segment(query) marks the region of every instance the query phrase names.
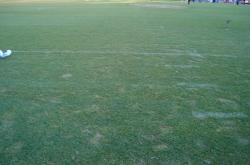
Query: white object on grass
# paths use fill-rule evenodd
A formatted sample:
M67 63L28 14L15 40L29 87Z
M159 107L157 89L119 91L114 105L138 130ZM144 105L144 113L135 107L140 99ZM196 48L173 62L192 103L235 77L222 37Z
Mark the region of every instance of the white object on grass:
M10 56L12 52L11 50L7 50L4 54L7 56Z
M3 52L1 49L0 52L0 58L4 58L10 56L12 53L12 51L10 50L5 51L7 52Z

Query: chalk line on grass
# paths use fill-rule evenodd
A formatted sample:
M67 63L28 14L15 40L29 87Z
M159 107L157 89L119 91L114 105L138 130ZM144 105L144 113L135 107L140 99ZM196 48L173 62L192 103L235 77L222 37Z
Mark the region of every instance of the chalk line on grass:
M183 52L180 55L180 53L181 52L177 51L171 49L170 51L166 52L146 52L128 51L111 51L107 50L103 51L93 50L74 50L76 51L70 50L15 50L12 52L19 53L29 53L46 54L83 54L81 53L90 54L125 54L142 55L170 55L174 56L181 55L185 55L189 56ZM177 54L172 54L174 53L179 53Z
M20 53L28 55L36 54L57 55L63 55L84 54L103 55L109 54L112 55L135 55L154 56L183 56L192 57L199 61L199 62L203 60L206 57L220 57L231 58L235 58L238 56L224 55L208 55L204 56L199 53L195 50L191 51L190 50L170 49L165 49L164 52L157 52L137 51L125 51L105 50L13 50L13 53Z
M182 86L193 89L206 89L217 88L218 86L214 84L204 83L191 83L181 82L176 84L178 85L176 86Z
M195 118L202 119L213 118L220 119L235 118L244 118L248 117L247 115L242 112L192 112L192 114Z
M187 64L181 65L176 65L166 64L165 67L169 67L172 68L170 67L177 68L185 69L192 68L199 68L199 66L197 65L185 65Z
M215 55L210 55L208 56L215 57L221 57L234 58L239 58L237 56L229 55L225 55L213 54Z
M153 56L190 56L192 57L193 55L185 51L181 51L176 49L170 49L164 52L155 52L137 51L121 51L103 50L15 50L12 52L17 53L21 53L27 55L37 54L38 55L70 55L68 56L75 54L79 55L82 54L104 55L108 54L113 55L134 55Z

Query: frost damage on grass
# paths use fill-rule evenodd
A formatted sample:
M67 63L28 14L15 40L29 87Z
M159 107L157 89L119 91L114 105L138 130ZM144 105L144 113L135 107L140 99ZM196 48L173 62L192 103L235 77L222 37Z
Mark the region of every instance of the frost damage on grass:
M235 118L245 118L249 117L245 114L241 112L230 112L232 113L228 112L192 112L192 114L195 118L203 120L203 119L212 118L220 119Z

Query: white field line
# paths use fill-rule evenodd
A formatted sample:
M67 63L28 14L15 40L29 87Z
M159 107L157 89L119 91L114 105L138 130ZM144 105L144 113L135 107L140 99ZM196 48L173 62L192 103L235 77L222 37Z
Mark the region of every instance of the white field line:
M79 54L83 53L90 54L124 54L141 55L166 55L175 56L179 56L188 55L184 52L182 52L175 50L167 52L145 52L127 51L102 51L84 50L73 51L71 50L15 50L12 52L17 53L30 53L47 54Z
M239 58L237 56L229 55L210 55L208 56L217 57L222 57L235 58Z
M120 55L118 54L133 55L145 55L152 56L156 55L161 56L159 55L174 56L188 56L200 58L209 57L217 57L234 58L238 58L237 56L227 55L208 55L204 56L199 54L188 51L189 50L185 51L176 49L170 49L169 51L165 52L151 52L127 51L113 51L105 50L101 51L95 50L13 50L14 53L28 53L47 54L69 54L67 55L74 54L93 54L100 55L109 54L116 55L114 54ZM250 56L246 56L246 57L250 57Z
M230 112L232 113L228 112L192 112L192 115L196 118L200 119L213 118L221 119L234 118L246 118L249 117L245 114L241 112Z
M203 83L191 83L181 82L176 84L178 85L176 86L181 86L189 88L194 88L198 89L200 88L203 89L201 88L206 89L216 88L219 87L215 84Z
M185 65L187 64L182 65L178 65L166 64L165 67L174 68L180 68L184 69L193 68L198 68L201 66L195 65Z

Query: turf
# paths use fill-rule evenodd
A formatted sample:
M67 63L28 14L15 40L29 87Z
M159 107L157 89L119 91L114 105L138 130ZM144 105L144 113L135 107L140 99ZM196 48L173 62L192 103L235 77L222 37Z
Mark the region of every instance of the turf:
M162 8L154 4L121 4L115 3L101 4L97 3L93 4L76 2L68 3L0 3L0 49L13 49L13 56L0 61L0 165L59 164L236 164L250 164L250 124L249 120L250 94L250 20L249 22L250 6L239 6L219 4L194 4L187 6L183 3L171 3ZM174 4L179 7L170 7Z

